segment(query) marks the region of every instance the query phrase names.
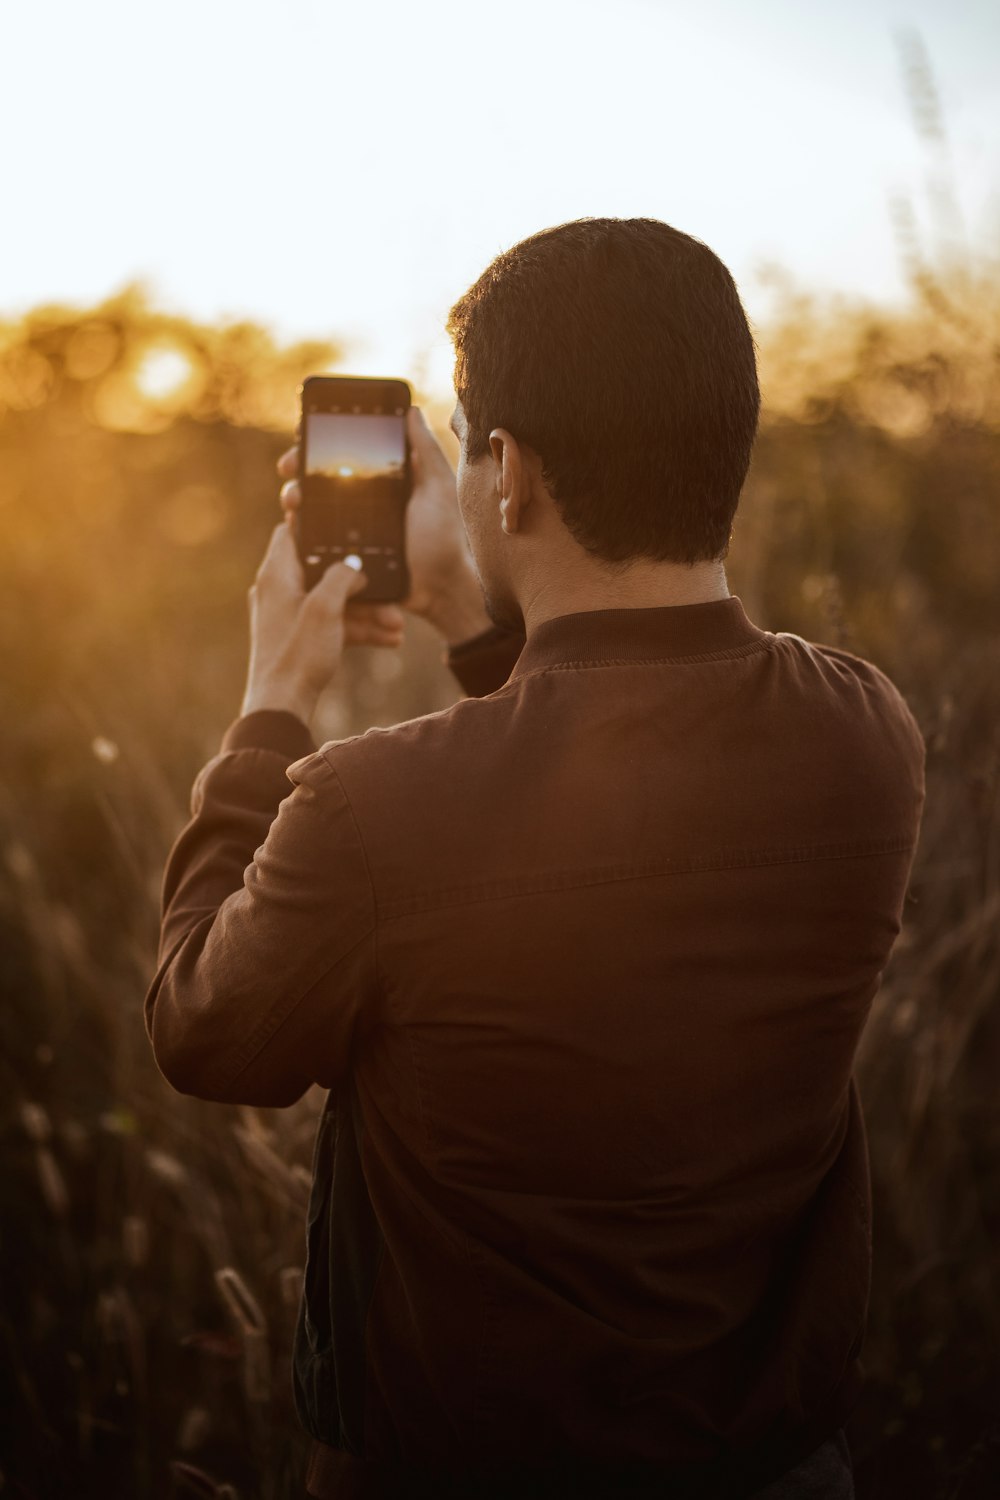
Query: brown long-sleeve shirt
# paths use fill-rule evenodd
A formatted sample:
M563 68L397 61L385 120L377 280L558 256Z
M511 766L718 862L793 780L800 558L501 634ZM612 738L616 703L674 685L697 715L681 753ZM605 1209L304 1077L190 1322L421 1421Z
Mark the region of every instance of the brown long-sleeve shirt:
M756 627L735 596L707 604L575 614L545 622L523 643L495 631L451 656L471 697L430 716L318 748L293 715L263 712L236 721L193 787L191 819L172 849L165 876L159 966L145 1002L159 1067L177 1088L209 1099L288 1105L315 1081L331 1091L317 1140L306 1279L294 1357L298 1412L314 1438L356 1461L473 1468L508 1461L639 1461L696 1488L705 1476L750 1488L787 1469L842 1424L858 1398L870 1272L870 1192L865 1131L852 1066L858 1040L900 924L924 798L924 742L904 699L884 674L855 654Z

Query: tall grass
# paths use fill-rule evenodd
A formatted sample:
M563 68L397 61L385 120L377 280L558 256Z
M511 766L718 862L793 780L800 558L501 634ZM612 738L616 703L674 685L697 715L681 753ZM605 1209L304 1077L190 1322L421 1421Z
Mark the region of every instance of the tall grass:
M0 619L5 726L0 753L0 923L3 990L0 1110L7 1167L0 1182L5 1416L0 1463L12 1493L28 1496L214 1494L277 1500L302 1493L304 1445L290 1406L289 1349L303 1258L303 1222L318 1090L284 1112L207 1105L175 1095L157 1074L142 1027L141 1000L153 969L164 855L186 817L191 780L238 709L246 649L246 588L278 514L274 460L289 438L298 379L338 358L327 345L280 349L251 325L213 329L158 315L134 288L92 310L40 309L0 331ZM928 802L904 925L871 1015L857 1063L873 1162L875 1270L867 1346L869 1392L850 1429L861 1497L968 1500L994 1493L1000 1466L1000 1305L997 1270L1000 1164L1000 811L1000 298L992 271L924 284L907 315L816 303L792 295L759 338L767 408L728 563L730 585L759 625L841 645L881 664L908 697L928 742ZM400 658L358 651L320 709L320 740L446 705L458 694L428 633L414 626Z

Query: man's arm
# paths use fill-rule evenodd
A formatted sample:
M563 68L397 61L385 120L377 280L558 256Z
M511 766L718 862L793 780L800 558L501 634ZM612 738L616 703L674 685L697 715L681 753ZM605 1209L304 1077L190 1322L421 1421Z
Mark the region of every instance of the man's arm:
M332 1087L345 1071L354 1025L375 986L373 968L374 899L358 829L332 765L311 739L307 725L321 693L337 670L345 639L395 639L396 631L373 606L362 607L352 624L346 617L347 602L364 585L364 575L335 563L307 594L291 528L277 525L250 591L251 651L242 716L225 735L221 752L198 774L192 794L192 817L170 852L163 885L158 969L145 1000L146 1025L160 1068L177 1089L208 1099L271 1105L290 1105L314 1081Z
M294 713L265 710L242 716L227 731L219 754L200 771L192 792L192 817L170 851L163 882L161 935L157 971L145 999L146 1026L160 1070L178 1090L206 1099L272 1106L290 1105L314 1082L333 1088L347 1069L353 1033L375 992L374 899L360 836L337 773Z
M320 692L336 667L345 639L387 646L398 644L403 618L395 606L345 606L362 581L342 565L334 566L306 597L293 540L299 487L289 482L281 495L287 523L277 527L251 590L251 658L241 716L227 731L220 753L201 771L192 792L191 819L170 852L163 882L158 968L145 999L146 1025L160 1069L178 1089L207 1099L273 1105L290 1105L313 1081L332 1087L343 1075L365 1000L375 992L374 900L360 836L333 765L316 748L307 726ZM431 621L443 636L457 678L472 696L496 690L506 679L523 642L490 626L457 515L453 473L418 411L409 416L418 479L409 521L414 590L408 605ZM278 461L283 475L297 472L297 448Z

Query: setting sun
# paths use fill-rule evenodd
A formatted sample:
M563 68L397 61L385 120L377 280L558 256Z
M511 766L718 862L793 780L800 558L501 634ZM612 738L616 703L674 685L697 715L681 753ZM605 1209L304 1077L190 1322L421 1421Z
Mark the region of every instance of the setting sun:
M763 271L780 264L799 287L897 301L905 295L899 206L910 202L917 241L930 250L938 234L927 196L958 185L948 238L959 246L996 237L1000 140L995 81L1000 9L917 0L847 0L836 7L803 7L790 0L709 0L695 8L650 0L511 1L502 14L450 0L373 7L256 0L237 8L180 0L141 69L145 21L127 0L98 0L92 7L57 5L59 47L50 47L51 7L9 6L4 25L7 57L45 58L48 109L39 108L36 71L13 67L0 99L8 203L31 204L30 233L6 236L0 314L53 298L94 303L139 278L157 301L195 318L253 317L286 338L347 338L357 373L403 375L443 396L450 389L451 357L441 324L452 301L500 248L541 227L589 214L652 215L707 240L730 266L755 320L765 317L774 299ZM919 70L906 26L919 28L937 79L938 99L913 114L904 76ZM480 84L515 78L524 108L466 107L476 59L488 69Z
M155 400L163 400L177 394L191 378L192 366L188 357L178 347L158 347L153 346L143 357L136 371L135 382L142 394Z

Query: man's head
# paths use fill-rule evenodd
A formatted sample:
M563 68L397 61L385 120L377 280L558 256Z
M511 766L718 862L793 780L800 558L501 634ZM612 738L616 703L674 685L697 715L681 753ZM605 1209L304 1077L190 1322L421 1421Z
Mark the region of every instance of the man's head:
M731 528L755 438L760 404L753 340L732 277L705 244L657 220L594 218L571 222L533 235L497 257L451 310L447 326L455 346L456 423L462 445L458 496L488 603L505 622L516 615L518 589L502 527L503 466L515 466L522 493L544 493L576 549L614 571L641 559L686 564L726 557Z

